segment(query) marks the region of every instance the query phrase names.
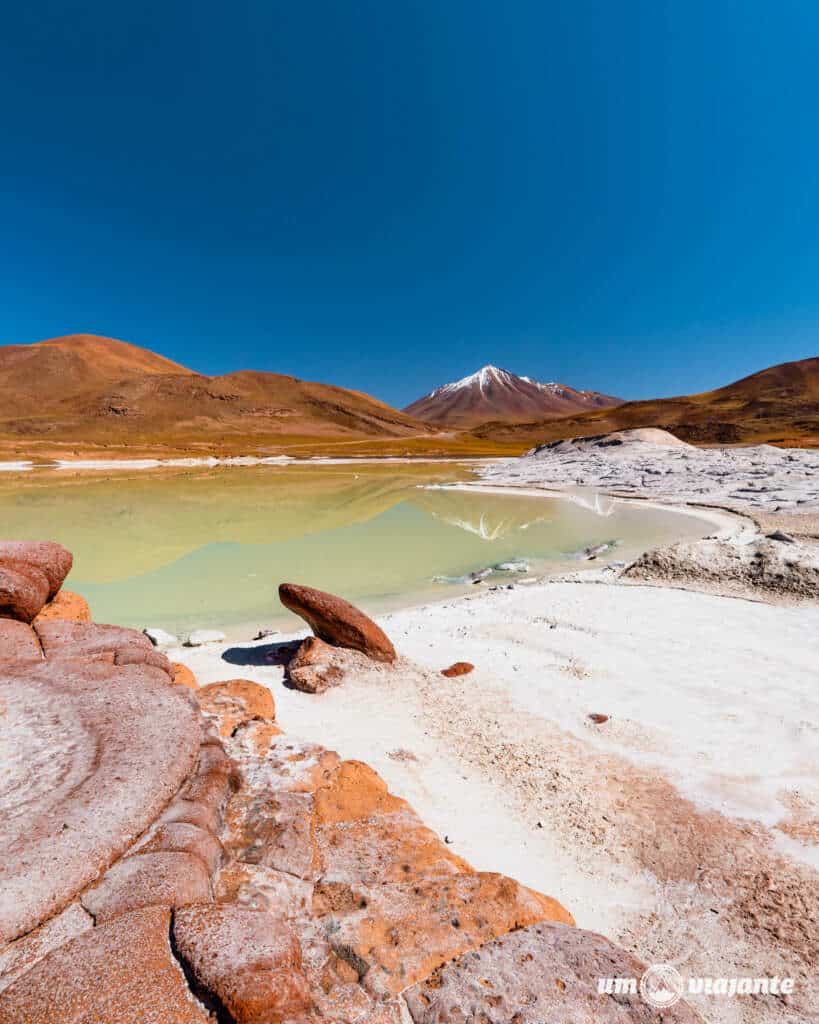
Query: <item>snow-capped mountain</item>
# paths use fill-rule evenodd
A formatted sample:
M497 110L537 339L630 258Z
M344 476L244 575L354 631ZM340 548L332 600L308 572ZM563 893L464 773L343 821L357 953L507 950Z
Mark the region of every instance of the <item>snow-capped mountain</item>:
M467 429L489 421L526 422L563 416L602 407L619 405L622 400L592 391L577 390L567 385L554 382L544 383L489 365L460 380L443 385L408 406L404 411L417 418L440 425Z

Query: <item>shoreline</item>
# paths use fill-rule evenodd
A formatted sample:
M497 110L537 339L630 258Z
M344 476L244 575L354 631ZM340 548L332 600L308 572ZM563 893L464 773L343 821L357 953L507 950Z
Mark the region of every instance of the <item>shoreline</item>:
M785 607L764 594L711 594L693 580L693 589L628 580L591 566L509 589L485 589L376 616L402 656L394 673L375 668L318 697L285 688L278 650L306 630L256 640L170 650L170 656L190 667L202 685L225 676L226 667L271 689L285 732L338 749L342 756L367 761L463 857L480 868L494 866L540 891L552 892L575 915L579 925L602 933L648 962L670 962L693 974L727 976L756 972L794 976L800 993L792 1021L810 1020L810 970L817 954L809 926L819 886L819 774L812 765L819 736L819 700L813 693L814 667L819 659L819 611L814 603ZM724 542L750 545L761 537L754 510L666 503L651 495L611 496L711 521ZM701 996L691 1002L713 1024L774 1024L785 1009L776 999L740 1005ZM460 489L570 498L564 490L486 482L450 485ZM473 662L476 671L455 681L442 678L439 670L458 659ZM609 716L603 725L590 722L592 712Z

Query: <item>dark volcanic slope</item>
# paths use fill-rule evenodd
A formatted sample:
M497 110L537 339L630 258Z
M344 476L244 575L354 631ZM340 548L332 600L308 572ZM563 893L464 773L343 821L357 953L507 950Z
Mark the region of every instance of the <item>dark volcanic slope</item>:
M0 347L0 438L97 444L226 445L248 442L282 441L291 438L343 439L403 437L429 431L429 427L363 393L277 374L245 371L217 377L205 377L151 352L120 341L88 335L75 335L35 344Z
M674 398L624 403L616 407L568 417L556 421L543 419L514 425L502 422L488 422L473 431L477 436L517 444L523 448L558 438L606 433L615 430L648 426L664 428L686 441L700 444L773 443L796 445L819 445L819 357L771 367L717 390Z
M582 411L619 404L621 400L591 391L580 391L559 383L540 383L529 378L519 376L493 366L487 366L463 380L444 385L407 407L404 412L417 418L443 426L468 429L490 421L513 423L563 416Z

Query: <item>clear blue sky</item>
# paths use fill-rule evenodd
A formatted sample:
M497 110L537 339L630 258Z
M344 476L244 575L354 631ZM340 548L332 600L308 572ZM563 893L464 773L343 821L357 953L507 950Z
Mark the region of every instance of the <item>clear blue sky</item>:
M357 387L399 405L488 361L530 375L637 398L716 386L772 363L819 354L819 5L813 0L645 0L492 0L252 0L46 2L4 5L0 58L1 342L26 342L79 330L112 335L154 348L207 374L252 366Z

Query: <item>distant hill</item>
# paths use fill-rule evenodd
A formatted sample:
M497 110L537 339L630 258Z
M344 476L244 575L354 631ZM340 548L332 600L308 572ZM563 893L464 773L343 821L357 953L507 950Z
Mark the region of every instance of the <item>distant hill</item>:
M89 335L73 335L37 343L0 347L0 439L59 443L185 447L209 445L219 448L280 442L285 439L323 439L398 438L430 433L430 427L361 392L272 373L244 371L213 377L203 376L150 351L118 340Z
M798 446L819 446L819 357L773 366L714 391L672 398L627 402L612 408L597 410L556 420L541 418L512 425L504 421L487 422L472 430L476 436L526 448L548 441L575 436L584 436L637 427L656 427L666 429L682 440L698 444L770 443Z
M558 382L544 383L489 365L461 380L443 385L406 407L404 411L414 417L440 426L469 429L490 420L509 423L528 422L536 418L559 417L582 411L619 404L623 400L591 391L580 391Z

